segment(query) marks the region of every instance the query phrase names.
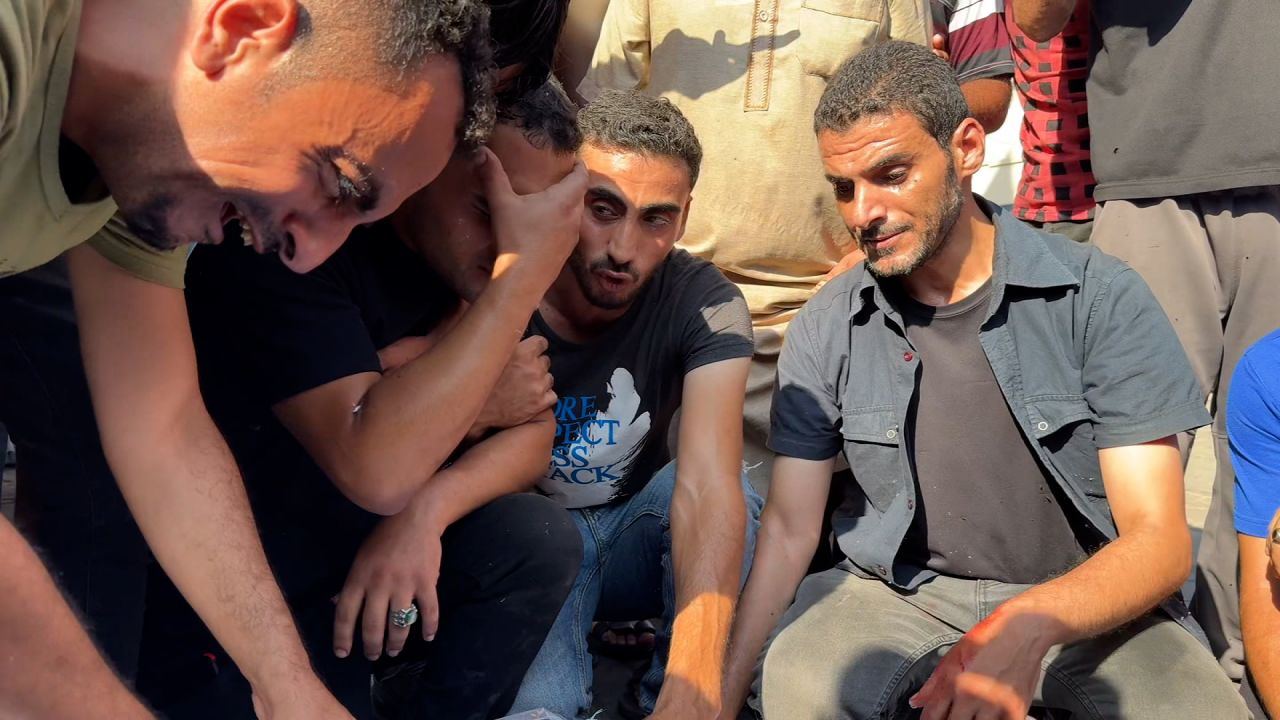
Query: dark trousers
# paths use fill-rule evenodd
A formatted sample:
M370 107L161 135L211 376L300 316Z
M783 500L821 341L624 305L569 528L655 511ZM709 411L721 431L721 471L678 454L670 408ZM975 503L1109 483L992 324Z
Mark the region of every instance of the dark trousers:
M60 259L26 273L0 278L0 420L14 442L19 460L15 513L18 526L40 551L55 578L84 618L107 657L121 674L131 680L136 668L144 609L144 588L151 557L108 468L100 443L84 372L65 263Z
M293 497L299 512L288 518L258 509L269 559L276 570L319 674L355 717L385 720L436 718L487 720L504 714L570 590L581 561L581 540L568 512L546 498L530 494L511 495L493 501L448 527L442 539L442 562L437 588L441 622L434 642L425 643L416 625L399 657L371 663L363 657L358 623L352 657L338 659L332 653L334 598L341 589L354 553L378 519L344 501L345 511L333 511L337 499L316 487L320 497ZM253 718L247 682L223 655L189 610L174 610L181 599L166 582L148 597L146 672L139 690L172 720ZM370 675L375 679L371 698Z

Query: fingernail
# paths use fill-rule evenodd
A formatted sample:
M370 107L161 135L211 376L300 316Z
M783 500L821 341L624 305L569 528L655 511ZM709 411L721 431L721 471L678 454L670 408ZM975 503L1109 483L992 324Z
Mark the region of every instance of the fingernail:
M433 641L435 636L436 635L432 634L426 637L426 641L429 642Z
M348 650L340 648L335 648L334 653L339 658L346 658L348 655Z
M394 658L399 654L399 651L388 651L388 653L387 653L389 657Z

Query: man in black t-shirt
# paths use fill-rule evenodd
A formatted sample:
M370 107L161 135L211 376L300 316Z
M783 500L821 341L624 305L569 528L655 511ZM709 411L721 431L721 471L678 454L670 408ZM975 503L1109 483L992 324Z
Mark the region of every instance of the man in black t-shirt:
M663 718L714 717L725 641L745 562L749 561L760 503L743 475L741 420L746 379L753 348L749 314L741 293L711 264L673 247L682 234L702 153L691 125L670 102L636 93L609 92L602 95L578 115L584 142L580 155L590 172L579 244L532 319L532 332L546 338L557 397L555 449L537 487L569 509L584 539L584 556L577 582L522 686L512 711L545 707L569 718L591 716L591 663L586 640L592 621L662 617L654 658L634 692L623 699L624 715ZM677 460L668 444L668 430L676 408L682 408ZM666 669L680 681L663 684Z
M582 188L573 153L579 141L571 103L554 81L503 109L487 150L455 154L437 181L414 197L387 222L360 230L323 266L304 276L291 273L277 260L237 247L201 248L190 261L188 300L206 396L243 469L269 556L327 681L359 717L489 719L504 713L573 581L581 544L564 510L527 490L545 467L555 429L544 339L519 340L530 316L576 240ZM218 716L249 716L247 708L222 709ZM375 675L372 710L368 709L370 669Z

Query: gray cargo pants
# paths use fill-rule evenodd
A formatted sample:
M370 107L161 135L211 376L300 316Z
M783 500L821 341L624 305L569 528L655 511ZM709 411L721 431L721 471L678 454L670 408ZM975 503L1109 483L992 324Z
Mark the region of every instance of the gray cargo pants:
M1239 623L1237 572L1238 545L1233 520L1234 477L1228 451L1225 408L1231 377L1239 358L1248 347L1280 325L1280 187L1260 187L1150 200L1104 202L1091 236L1095 246L1127 262L1142 275L1171 320L1207 398L1212 397L1214 451L1218 463L1213 492L1196 562L1196 589L1191 605L1192 614L1203 628L1223 668L1237 682L1243 675L1243 651ZM1189 432L1183 441L1184 462L1192 441Z
M972 626L1029 586L943 577L932 579L910 594L898 592L877 579L865 579L839 568L806 577L764 655L762 672L758 674L751 705L763 711L765 720L886 719L917 717L906 702L924 684L942 656ZM1045 659L1034 706L1069 711L1074 720L1124 719L1129 720L1230 720L1250 717L1243 701L1208 651L1189 631L1155 610L1116 631L1094 639L1054 648Z

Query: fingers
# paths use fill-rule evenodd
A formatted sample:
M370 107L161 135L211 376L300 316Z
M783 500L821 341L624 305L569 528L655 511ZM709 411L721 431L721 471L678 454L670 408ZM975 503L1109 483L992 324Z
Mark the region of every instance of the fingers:
M391 657L397 656L403 648L411 631L411 627L397 627L396 624L388 621L386 633L386 652ZM397 591L391 595L391 602L387 613L409 608L414 602L413 591Z
M423 639L429 642L433 641L437 633L439 622L439 606L435 587L433 583L425 583L419 588L417 597L420 607Z
M585 166L580 159L575 161L574 169L557 183L541 193L548 199L571 205L581 209L584 194L585 194L588 176Z
M370 660L376 660L382 653L390 606L390 593L384 589L375 589L366 595L365 604L361 629L364 654Z
M558 400L558 396L554 391L548 390L543 396L540 409L537 414L553 408Z
M491 206L506 202L515 195L501 161L488 147L481 147L478 152L478 172L484 187L486 197Z
M549 347L548 340L543 336L537 335L533 335L520 341L519 348L522 350L536 356L545 354Z
M346 658L352 649L354 630L364 598L363 586L348 581L338 598L335 614L333 648L335 655L340 658Z

